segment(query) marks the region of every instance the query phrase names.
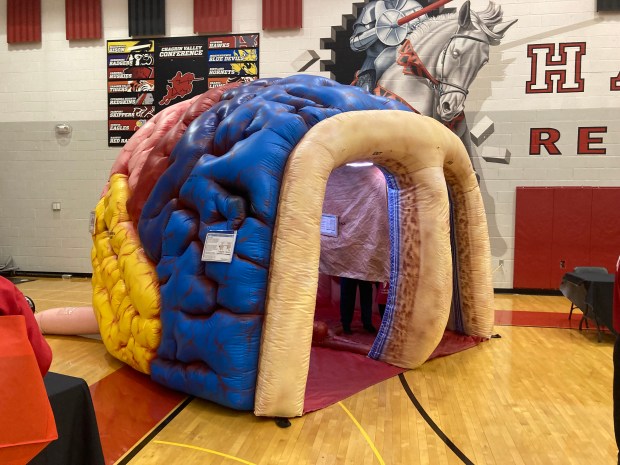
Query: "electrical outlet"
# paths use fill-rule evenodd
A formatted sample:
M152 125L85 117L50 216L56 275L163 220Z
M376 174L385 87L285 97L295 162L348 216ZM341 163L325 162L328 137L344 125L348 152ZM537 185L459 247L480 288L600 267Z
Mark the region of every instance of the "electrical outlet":
M52 210L55 211L60 211L61 209L61 203L59 202L53 202L52 205Z

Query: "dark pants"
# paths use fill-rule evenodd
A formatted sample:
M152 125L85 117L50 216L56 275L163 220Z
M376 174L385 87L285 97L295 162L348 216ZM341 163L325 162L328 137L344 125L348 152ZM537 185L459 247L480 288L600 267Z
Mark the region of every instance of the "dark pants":
M386 304L383 304L379 303L378 305L379 313L381 317L382 320L385 312ZM380 291L380 284L382 283L377 282L376 281L375 286L377 293L381 292Z
M385 312L386 304L378 304L379 312L382 319L383 317Z
M372 328L372 282L365 281L349 278L340 277L340 309L342 326L346 330L350 329L354 311L357 289L359 286L360 294L360 300L362 324L366 328Z
M617 337L615 342L613 356L614 373L613 380L613 413L615 436L618 450L620 451L620 337ZM619 451L618 460L618 464L620 465L620 453Z

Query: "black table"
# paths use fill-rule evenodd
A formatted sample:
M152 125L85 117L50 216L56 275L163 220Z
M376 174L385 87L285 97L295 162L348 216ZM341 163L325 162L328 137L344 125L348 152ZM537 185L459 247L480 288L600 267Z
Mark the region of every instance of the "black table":
M105 465L95 414L88 386L83 379L50 372L43 378L55 419L59 438L52 442L34 458L30 461L28 465Z
M584 315L580 323L579 327L581 330L583 322L589 320L594 321L597 327L599 342L601 339L601 334L600 330L601 326L608 328L611 332L617 335L613 327L613 294L615 277L614 274L588 271L578 271L564 274L563 280L579 287L582 287L585 294L585 304L574 302L570 295L566 295L571 301L583 311Z

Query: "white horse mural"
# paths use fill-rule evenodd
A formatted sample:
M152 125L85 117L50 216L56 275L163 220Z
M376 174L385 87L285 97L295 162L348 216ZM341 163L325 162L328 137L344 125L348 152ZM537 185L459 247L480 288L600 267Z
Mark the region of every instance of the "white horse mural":
M433 117L442 122L455 131L461 138L471 155L469 131L463 113L468 90L480 69L489 61L489 49L491 45L498 45L506 32L517 20L502 22L502 8L491 1L484 11L478 12L471 10L469 0L463 4L458 13L447 13L425 20L406 37L398 52L396 62L385 71L379 79L374 92L381 95L391 96L406 103L419 113Z

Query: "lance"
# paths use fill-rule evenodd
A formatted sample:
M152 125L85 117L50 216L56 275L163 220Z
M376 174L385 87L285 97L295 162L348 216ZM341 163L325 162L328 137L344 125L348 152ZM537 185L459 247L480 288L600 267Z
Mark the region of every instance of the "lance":
M452 1L453 0L439 0L425 7L410 14L399 19L396 23L400 26L409 22L429 12L439 8L444 5Z
M380 41L389 46L395 46L401 43L405 38L407 34L407 28L403 25L431 11L439 8L453 0L439 0L406 16L402 12L395 9L389 9L382 12L378 17L376 27L376 32Z

